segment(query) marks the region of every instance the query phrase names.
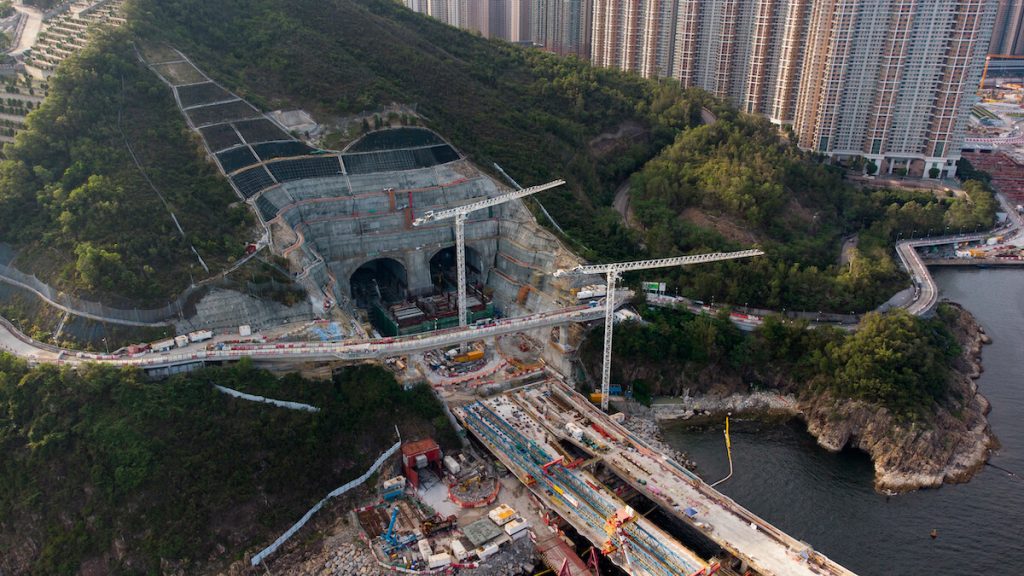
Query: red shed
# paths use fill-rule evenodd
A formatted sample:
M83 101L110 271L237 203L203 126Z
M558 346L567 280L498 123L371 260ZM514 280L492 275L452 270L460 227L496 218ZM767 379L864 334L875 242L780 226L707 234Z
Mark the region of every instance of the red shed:
M441 473L442 453L438 444L431 438L403 444L401 448L404 472L409 481L415 488L419 488L419 476L416 469L427 467L433 468L440 478Z

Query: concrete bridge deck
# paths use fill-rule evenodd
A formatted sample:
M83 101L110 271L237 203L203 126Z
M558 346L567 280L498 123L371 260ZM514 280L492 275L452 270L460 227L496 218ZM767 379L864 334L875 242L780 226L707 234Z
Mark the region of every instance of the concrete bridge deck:
M558 464L549 468L557 474L547 477L531 455L532 445L551 446L554 438L571 443L590 455L589 463L598 460L668 513L692 526L759 574L767 576L853 576L851 572L776 528L713 489L677 463L652 449L559 380L550 380L508 392L497 397L458 411L468 428L523 479L529 474L537 481L534 490L541 498L599 547L607 537L602 531L593 529L588 518L580 512L583 502L598 501L597 513L606 513L615 493L585 472L571 471ZM708 566L704 560L695 565L690 563L695 553L677 551L683 545L672 539L664 541L667 548L640 549L641 567L634 566L633 574L690 574ZM480 413L502 414L502 406L515 406L505 423L532 444L525 453L513 440L502 440L485 429L495 424L481 422ZM569 491L570 486L579 506L552 492L545 482ZM585 441L567 432L569 422L585 431ZM584 483L565 482L567 474L580 475ZM624 558L612 556L622 567ZM554 458L557 454L554 447L547 452Z

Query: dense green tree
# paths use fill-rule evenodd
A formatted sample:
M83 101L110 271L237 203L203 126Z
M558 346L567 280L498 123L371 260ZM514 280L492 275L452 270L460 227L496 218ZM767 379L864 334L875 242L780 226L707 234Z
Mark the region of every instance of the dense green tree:
M914 416L944 398L947 390L950 362L959 352L958 345L939 321L920 320L900 310L886 315L872 313L865 316L858 331L839 344L832 345L829 350L832 362L835 366L833 387L843 396L862 399L888 407L900 416Z
M344 369L331 382L313 382L292 374L280 379L243 361L231 368L206 370L162 382L149 381L140 371L92 365L78 371L50 366L31 368L11 355L0 353L0 546L0 550L30 550L31 574L78 573L87 559L92 569L102 573L159 572L170 563L187 573L217 572L246 553L269 543L329 491L362 473L395 439L395 424L408 439L434 435L446 447L458 442L437 400L425 385L406 391L382 368L366 366ZM315 415L234 399L215 391L215 383L252 393L311 403L323 409ZM106 553L114 547L120 550L116 558Z
M784 321L778 316L767 316L761 326L745 336L724 316L694 315L687 311L640 307L645 322L628 322L617 325L614 343L614 379L620 382L641 383L641 390L650 395L681 393L681 385L700 393L696 376L711 367L717 381L742 381L752 386L799 394L818 394L827 390L839 398L862 400L890 410L901 419L918 419L930 413L933 406L946 401L951 366L961 350L948 329L958 316L941 306L937 319L923 319L898 311L886 314L868 313L855 333L820 325L810 330L807 321ZM602 336L599 328L585 342L580 354L586 363L600 362Z
M174 224L168 210L133 161L126 145L130 142L146 174L161 192L210 267L222 266L242 253L252 219L244 205L232 205L237 199L226 181L218 175L187 128L168 88L138 61L129 34L123 30L99 37L77 55L65 61L51 78L48 98L28 116L26 129L4 148L5 159L0 162L0 241L11 243L27 254L18 265L69 291L84 291L97 298L129 297L140 303L162 304L189 284L189 272L201 279L204 273Z

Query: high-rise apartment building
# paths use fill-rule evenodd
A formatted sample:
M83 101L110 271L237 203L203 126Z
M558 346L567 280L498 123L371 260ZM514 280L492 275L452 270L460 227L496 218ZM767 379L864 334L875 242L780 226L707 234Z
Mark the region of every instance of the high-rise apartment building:
M729 100L746 112L764 114L778 124L792 124L802 147L837 157L860 156L872 159L881 170L926 175L935 167L944 175L954 173L994 21L997 0L594 0L592 62L635 72L647 77L672 76L686 86L696 86Z
M995 20L995 25L989 49L990 54L1017 56L1024 56L1024 0L998 0L998 7Z
M541 0L404 0L405 6L414 11L428 15L449 25L476 32L486 37L503 39L514 42L529 41L532 34L530 28L532 5Z
M953 174L989 44L996 7L994 0L831 0L814 4L793 126L803 147L834 156L865 156L886 172L907 170L911 175L926 175L935 168L942 174Z
M531 0L533 13L532 26L534 43L549 51L564 55L574 55L589 59L591 55L591 39L593 8L593 0Z
M684 0L593 0L591 61L596 65L635 71L646 77L667 76L671 70L671 59L675 28L679 5L688 3Z
M685 87L696 86L729 100L746 112L767 115L774 123L792 125L801 147L839 158L858 156L870 159L883 171L927 175L935 169L944 175L953 175L990 40L1000 53L1024 52L1024 0L406 0L407 5L457 26L477 30L487 36L530 41L556 53L589 56L594 64L635 72L646 77L674 77Z
M453 26L465 27L466 21L465 11L466 5L474 2L474 0L404 0L405 6L413 11L427 15Z

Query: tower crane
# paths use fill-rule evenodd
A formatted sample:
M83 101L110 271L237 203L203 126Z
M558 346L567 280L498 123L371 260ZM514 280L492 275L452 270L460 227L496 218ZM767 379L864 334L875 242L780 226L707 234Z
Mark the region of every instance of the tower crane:
M412 222L413 226L420 226L427 223L453 218L455 222L456 242L457 278L459 326L464 327L467 323L466 290L465 247L465 224L468 214L475 211L501 204L565 184L565 180L556 180L546 184L518 190L513 192L472 202L461 206L435 211L428 211Z
M615 309L615 289L618 281L624 272L698 264L763 255L761 250L754 249L743 251L724 253L712 253L679 257L629 262L578 266L574 268L556 270L554 276L605 274L607 283L605 299L605 326L601 391L602 395L601 410L608 411L613 333L613 321Z

